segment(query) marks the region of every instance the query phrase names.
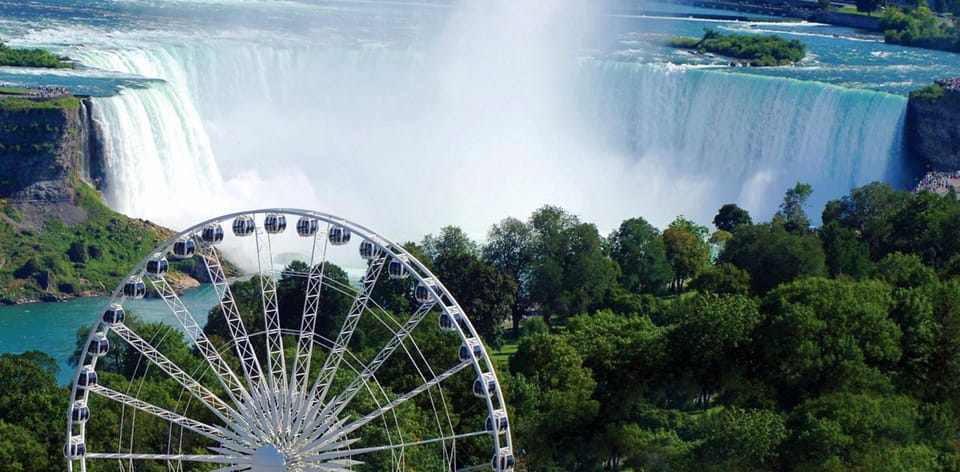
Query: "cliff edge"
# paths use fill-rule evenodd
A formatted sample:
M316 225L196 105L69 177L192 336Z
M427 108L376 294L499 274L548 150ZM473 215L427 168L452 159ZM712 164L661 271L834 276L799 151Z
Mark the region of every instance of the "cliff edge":
M922 89L911 93L907 107L905 122L905 134L906 144L910 159L926 170L960 170L960 79L944 79Z
M76 97L64 89L51 92L37 93L0 94L0 303L17 303L42 300L49 301L78 296L107 294L117 286L128 271L159 244L173 235L173 231L141 219L130 218L109 209L96 189L102 178L101 145L90 112L93 105L89 98ZM184 273L171 274L171 281L182 290L199 283ZM184 261L182 272L195 273L193 261Z
M65 94L54 97L36 98L13 95L0 95L0 199L4 199L21 213L17 226L38 229L48 220L57 219L69 225L84 223L87 217L83 208L77 204L77 193L80 185L86 184L96 186L102 178L102 160L97 133L90 117L91 102L89 98Z

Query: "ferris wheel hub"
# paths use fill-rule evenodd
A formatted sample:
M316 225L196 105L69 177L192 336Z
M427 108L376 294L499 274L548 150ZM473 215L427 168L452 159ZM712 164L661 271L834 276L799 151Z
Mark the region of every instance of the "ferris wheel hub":
M286 472L286 457L273 445L267 444L258 448L252 456L252 472Z

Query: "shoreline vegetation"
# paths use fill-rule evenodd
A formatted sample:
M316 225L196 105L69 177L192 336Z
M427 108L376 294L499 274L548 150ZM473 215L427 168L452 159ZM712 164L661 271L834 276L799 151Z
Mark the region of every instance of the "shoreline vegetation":
M702 39L686 37L674 37L667 40L667 44L672 47L684 49L692 49L700 53L711 53L743 61L753 67L766 67L790 65L800 61L805 57L805 45L799 40L788 40L776 35L765 35L723 34L711 29L705 29L705 33Z
M40 49L28 49L14 48L6 45L0 40L0 66L23 67L49 68L54 69L73 69L77 67L68 57L56 55L47 51Z
M932 10L922 4L916 8L908 9L892 6L885 9L880 19L880 27L886 43L940 50L951 52L960 52L960 26L953 22L937 17Z

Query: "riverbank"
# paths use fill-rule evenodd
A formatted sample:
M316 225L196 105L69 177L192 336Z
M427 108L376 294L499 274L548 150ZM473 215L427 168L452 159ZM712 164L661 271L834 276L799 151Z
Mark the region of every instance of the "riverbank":
M877 33L881 33L879 16L872 16L834 11L825 11L819 7L817 2L794 0L788 0L774 4L762 2L714 0L668 0L670 3L735 12L742 12L797 19L808 21L848 27Z

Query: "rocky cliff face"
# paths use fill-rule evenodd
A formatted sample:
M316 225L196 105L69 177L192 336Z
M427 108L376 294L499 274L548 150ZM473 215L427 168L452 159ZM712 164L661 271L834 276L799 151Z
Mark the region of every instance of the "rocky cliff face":
M907 106L905 135L908 152L912 161L930 170L960 170L960 91L944 90L942 95L935 98L911 96Z
M97 132L90 116L91 100L82 97L76 107L54 108L31 108L0 111L0 198L9 200L30 214L37 213L38 221L54 217L71 225L83 221L85 215L74 203L78 185L85 181L95 186L101 179L102 166Z

